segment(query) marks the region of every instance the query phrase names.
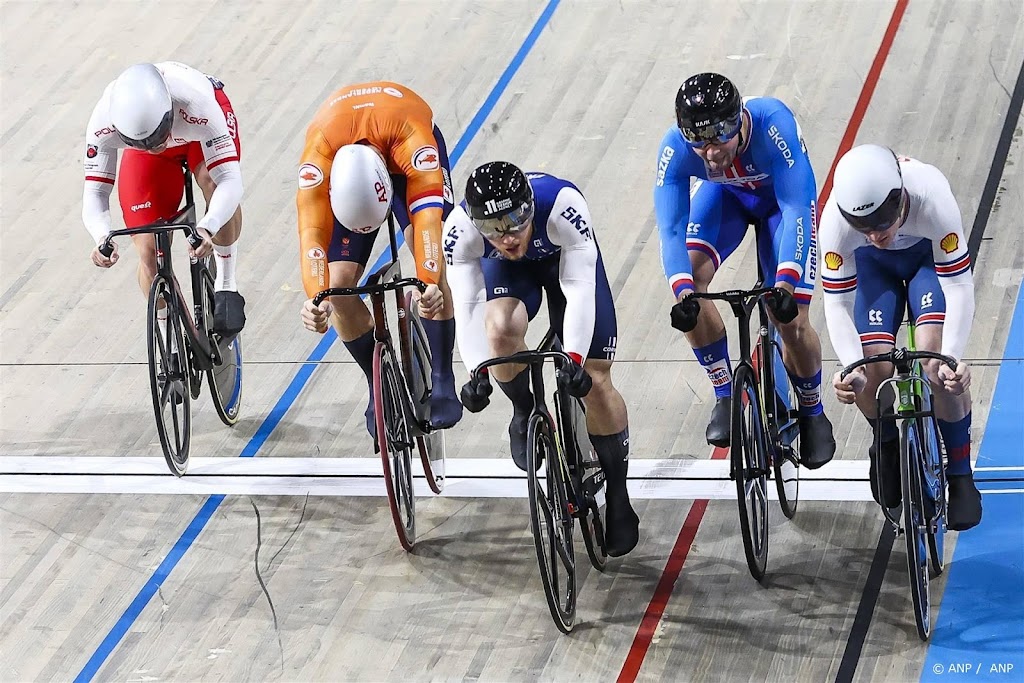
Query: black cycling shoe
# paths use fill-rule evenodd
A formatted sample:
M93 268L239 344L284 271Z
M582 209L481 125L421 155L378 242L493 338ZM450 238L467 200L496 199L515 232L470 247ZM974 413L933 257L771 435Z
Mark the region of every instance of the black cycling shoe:
M627 494L623 496L606 496L605 527L605 550L610 557L617 557L627 554L637 545L639 538L639 519L632 507Z
M960 475L948 475L947 526L950 530L959 531L970 529L980 523L982 515L982 504L981 495L974 482L972 473Z
M799 417L800 445L800 461L807 469L817 469L831 461L834 455L836 447L832 426L826 415L822 413L814 416L803 416Z
M710 420L707 426L706 433L706 439L709 444L718 447L728 447L730 443L731 419L731 397L727 396L718 398L712 411Z
M513 460L518 468L525 472L527 471L527 432L528 428L529 414L520 415L514 414L509 426L510 446ZM541 460L539 457L536 463L536 470L539 470Z
M890 509L900 507L902 500L901 480L899 459L900 455L900 446L898 440L882 441L882 465L883 489L881 497L877 488L876 471L876 464L878 457L875 451L875 445L869 446L869 480L873 498L878 504Z
M246 320L244 308L245 300L239 293L231 291L216 291L214 295L214 323L213 330L223 338L229 339L240 333L244 327Z

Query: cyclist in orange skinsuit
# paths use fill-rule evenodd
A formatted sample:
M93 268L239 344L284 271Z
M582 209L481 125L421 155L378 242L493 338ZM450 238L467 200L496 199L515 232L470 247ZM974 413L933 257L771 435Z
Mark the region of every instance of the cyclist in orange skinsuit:
M435 428L452 427L462 416L462 406L455 394L452 358L455 334L454 314L441 255L441 225L453 207L449 161L443 136L435 125L429 105L413 91L400 84L382 81L348 86L334 92L318 110L308 128L298 173L297 209L303 286L308 297L301 314L305 328L324 333L329 320L368 380L372 383L373 321L367 306L357 297L334 297L314 308L311 297L327 287L355 287L366 266L379 228L391 210L414 253L417 277L429 285L418 303L433 360L432 376L431 423ZM371 400L366 412L368 432L375 435L371 385Z

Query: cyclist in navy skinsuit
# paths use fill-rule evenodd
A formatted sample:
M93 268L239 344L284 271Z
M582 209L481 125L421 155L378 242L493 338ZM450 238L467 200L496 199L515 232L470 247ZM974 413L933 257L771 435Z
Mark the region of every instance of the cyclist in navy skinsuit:
M701 301L700 315L695 318L680 301L696 290L704 293L722 262L737 249L750 223L761 225L757 249L767 285L782 288L790 295L767 299L783 340L784 362L800 399L801 462L812 470L826 464L835 454L832 427L820 404L821 352L819 339L806 314L816 282L815 183L813 173L794 114L779 100L767 97L741 99L734 85L720 74L702 73L685 80L676 97L677 123L662 138L654 196L664 270L677 302L673 309L673 325L684 332L714 386L716 402L706 434L708 442L720 447L729 445L731 380L725 324L714 305Z

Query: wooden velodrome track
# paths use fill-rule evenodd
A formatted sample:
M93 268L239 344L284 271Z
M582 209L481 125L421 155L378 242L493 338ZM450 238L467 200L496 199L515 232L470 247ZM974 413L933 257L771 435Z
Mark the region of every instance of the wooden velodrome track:
M876 141L938 166L949 176L976 252L977 312L968 356L974 361L974 452L998 413L1019 460L1024 389L1013 384L993 401L998 374L1020 365L1020 345L1004 352L1024 267L1020 102L1024 25L1020 0L753 2L571 1L167 2L1 0L0 5L0 241L0 408L0 680L604 680L783 681L956 679L960 674L1019 681L1024 665L1022 494L985 495L986 517L975 538L1000 521L1010 541L981 566L955 556L970 534L947 537L948 571L934 586L941 605L931 652L915 633L901 540L893 546L867 490L865 423L824 391L840 450L791 523L773 507L769 574L762 588L746 572L729 481L673 482L664 477L712 466L702 432L711 406L711 388L681 336L668 326L669 291L662 278L651 194L660 137L672 120L673 96L683 77L703 69L727 72L745 94L777 95L798 114L823 199L836 156L856 142ZM642 523L641 545L602 576L581 563L580 626L564 637L551 624L539 583L521 478L487 489L479 473L514 473L505 441L506 400L467 418L447 435L450 470L466 475L443 497L419 498L419 543L411 555L400 549L382 496L380 479L295 478L374 462L362 421L366 385L345 351L300 329L294 174L305 126L325 95L344 84L385 78L409 84L431 103L452 152L457 197L474 165L497 157L573 179L588 197L617 303L620 343L615 375L631 413L633 491ZM81 149L88 116L104 85L131 62L179 60L222 78L239 117L246 189L238 281L248 301L243 419L232 430L221 426L206 396L196 402L193 449L196 473L225 467L226 477L172 479L162 465L148 394L143 301L136 287L133 251L109 272L90 265L90 241L81 223ZM755 262L748 240L720 271L715 287L749 286ZM998 578L997 594L955 602L984 575ZM825 331L819 293L811 310L818 329ZM826 376L837 366L823 332ZM992 622L989 600L1009 614Z

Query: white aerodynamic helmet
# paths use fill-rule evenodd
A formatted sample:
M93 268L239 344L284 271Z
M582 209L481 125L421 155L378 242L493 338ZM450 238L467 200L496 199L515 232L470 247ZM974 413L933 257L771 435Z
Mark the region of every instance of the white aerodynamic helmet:
M840 159L835 171L833 192L841 214L854 229L860 232L870 232L888 229L899 220L903 204L903 179L898 159L892 150L884 146L865 144L853 148Z
M342 226L356 233L373 233L388 219L393 193L392 180L383 159L372 147L360 144L343 145L335 155L330 175L330 204L335 217Z
M168 88L160 71L152 64L136 64L123 71L114 82L110 92L110 114L112 124L121 139L130 147L145 150L151 150L163 144L170 135L173 119L173 107Z

